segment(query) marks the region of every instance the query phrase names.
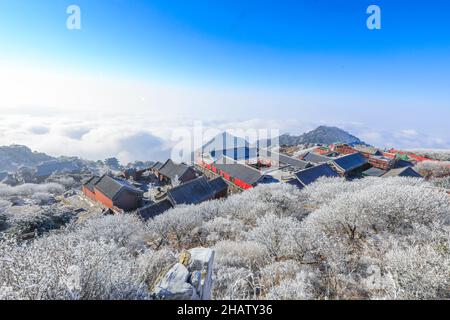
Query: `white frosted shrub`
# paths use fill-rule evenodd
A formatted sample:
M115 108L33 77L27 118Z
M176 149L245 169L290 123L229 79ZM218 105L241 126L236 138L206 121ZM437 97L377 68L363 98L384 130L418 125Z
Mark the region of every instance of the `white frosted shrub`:
M384 185L388 180L390 184L412 186L420 186L428 183L420 179L400 177L385 179L367 177L369 178L359 179L352 181L347 181L343 178L321 178L312 184L302 190L304 196L308 199L309 205L316 209L331 202L333 200L342 194L347 193L356 193L368 187L372 187L376 185Z
M145 239L146 231L145 226L141 220L137 216L129 214L125 215L112 215L93 218L85 221L79 225L77 225L75 230L80 237L86 240L98 241L115 242L120 246L125 247L131 251L137 251L145 249Z
M352 241L364 238L369 233L376 233L382 231L387 231L397 233L411 232L413 223L428 225L444 221L450 214L450 199L446 193L431 187L426 184L415 186L406 185L400 180L381 179L381 183L376 183L356 192L347 192L340 195L336 199L310 215L307 220L310 227L318 233L323 232L332 238L337 237L331 241L341 240Z
M6 211L7 209L11 207L11 202L4 200L0 200L0 213L2 213Z
M313 210L321 206L330 202L340 194L349 191L355 190L355 186L348 182L343 178L319 178L316 182L308 186L302 190L303 194L308 199L308 203Z
M415 168L421 175L428 178L431 177L442 177L450 175L450 161L439 161L441 162L433 161L422 161L417 164Z
M207 222L203 225L203 231L206 237L206 241L208 244L212 244L218 241L225 239L235 240L239 238L241 234L245 231L245 225L240 221L232 219L229 217L218 217L214 219Z
M333 200L312 213L304 222L304 227L313 240L314 252L321 261L322 269L327 270L322 275L323 287L329 288L325 296L331 298L351 299L360 298L383 298L387 296L392 296L391 291L394 284L385 268L384 258L393 243L408 248L417 244L426 246L433 242L442 240L442 234L445 234L445 224L450 216L450 199L447 194L418 179L399 178L392 179L369 179L366 187L358 191L341 193ZM367 268L374 265L379 267L386 275L379 280L384 284L379 289L367 285ZM436 263L445 266L444 259ZM430 265L429 271L434 272Z
M293 260L285 260L283 261L279 261L273 262L260 270L260 276L261 286L266 293L273 287L279 285L282 281L286 281L295 279L297 274L305 268L297 261Z
M435 178L430 181L436 186L440 188L447 189L445 190L450 190L450 176L446 176L448 177L436 178Z
M73 177L67 176L52 176L45 180L47 181L57 183L64 186L67 189L74 188L78 188L80 183L77 182Z
M177 261L177 255L173 252L167 249L162 249L157 251L148 250L142 254L137 257L137 262L141 271L142 271L144 275L149 288L153 288L155 284L159 277L166 273Z
M36 205L45 205L52 204L54 201L55 203L55 198L50 193L42 192L38 192L34 194L33 194L31 198Z
M65 225L74 219L75 215L74 212L66 208L31 206L16 207L12 206L5 213L6 220L9 227L6 231L11 235L20 240L42 234L48 231L58 229Z
M275 258L278 257L288 256L303 251L302 241L303 237L301 224L297 219L289 217L278 217L273 214L267 214L257 220L256 226L247 233L246 237L248 240L257 242L265 246L270 256Z
M272 300L302 300L313 299L314 297L310 292L313 290L311 289L312 285L309 278L313 276L305 272L301 271L296 275L294 279L287 279L283 280L277 285L271 288L265 297L266 298Z
M121 215L93 218L61 228L71 216L70 209L53 206L11 206L11 202L0 202L0 235L6 236L0 243L0 299L147 299L154 282L173 265L180 250L201 246L213 248L215 252L213 298L220 299L449 299L449 270L450 198L445 190L421 179L405 178L366 178L350 182L340 178L322 179L300 191L284 184L263 185L220 201L210 201L194 206L179 206L144 223L133 215ZM29 185L18 189L0 186L0 194L12 197L31 196L43 192L56 195L48 189ZM17 243L6 239L14 234L20 235L32 233L41 237Z
M33 300L38 299L144 299L148 297L143 274L138 267L133 257L128 254L126 249L119 247L114 242L94 241L83 240L71 234L57 235L56 234L38 239L28 244L18 245L12 242L6 241L0 242L0 279L1 287L0 292L6 295L0 299L11 298L29 299ZM10 296L13 289L14 296Z
M391 277L395 283L391 291L386 294L389 299L450 299L450 246L448 241L444 242L434 243L423 245L414 245L406 247L394 244L391 250L385 255L384 264Z
M61 194L66 190L62 185L55 183L38 184L34 184L28 183L29 184L24 184L16 186L12 186L0 184L0 197L20 196L24 197L33 195L37 193L49 193L54 195Z
M221 265L215 265L214 272L213 299L220 300L241 300L245 299L250 300L255 300L258 298L258 294L260 287L258 278L251 269L232 267Z
M183 206L172 209L161 215L157 216L153 219L149 220L147 224L148 234L148 241L151 242L156 249L162 246L171 244L178 247L190 246L198 241L198 233L203 221L203 212L194 206Z
M243 241L236 242L232 241L221 241L216 244L214 248L215 252L215 260L218 265L224 265L237 268L242 267L253 270L256 270L267 264L270 261L265 247L257 242Z

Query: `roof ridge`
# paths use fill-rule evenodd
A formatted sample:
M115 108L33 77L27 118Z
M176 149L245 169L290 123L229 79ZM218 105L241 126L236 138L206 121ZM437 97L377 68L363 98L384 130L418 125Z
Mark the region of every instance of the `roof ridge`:
M221 164L237 164L245 167L255 171L259 173L261 175L263 175L260 171L246 164L244 164L240 163L233 159L225 155L223 155L223 156L214 162L215 163L216 163L223 158L227 158L229 159L234 163L218 163Z
M169 191L179 188L183 186L189 185L189 184L201 179L202 178L206 179L207 181L208 183L208 181L205 176L200 176L196 178L181 184L169 190Z

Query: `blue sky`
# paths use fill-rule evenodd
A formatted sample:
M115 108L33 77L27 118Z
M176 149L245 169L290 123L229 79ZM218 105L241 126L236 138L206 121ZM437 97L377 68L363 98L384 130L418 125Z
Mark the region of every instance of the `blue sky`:
M329 123L355 129L363 127L369 138L377 136L373 143L382 143L388 133L391 140L400 132L413 130L427 136L423 147L450 148L448 121L450 114L450 7L449 1L313 0L308 1L202 0L193 1L165 0L142 1L136 0L5 0L0 2L0 66L8 66L10 75L17 71L17 79L30 76L35 82L16 81L17 88L9 88L8 92L25 92L29 100L11 93L7 98L0 98L0 108L29 109L35 104L43 108L59 108L60 113L71 112L74 106L63 101L68 94L62 91L51 97L44 97L52 80L42 77L43 73L57 74L53 80L78 77L89 80L91 106L80 81L75 84L78 102L87 109L101 106L107 110L121 111L121 105L113 105L115 101L126 102L130 98L128 109L139 113L160 108L178 113L193 114L192 109L199 109L194 118L213 120L222 117L242 121L253 118L264 119L295 119L309 123ZM373 3L379 5L382 13L382 29L371 31L366 28L366 8ZM81 31L66 30L66 7L76 3L81 9ZM114 88L125 87L122 97L105 97L109 83L96 88L96 79L100 74L103 81L114 81ZM144 96L145 86L150 86L158 95ZM133 95L142 95L141 100L149 104L140 105ZM171 92L179 98L173 101Z

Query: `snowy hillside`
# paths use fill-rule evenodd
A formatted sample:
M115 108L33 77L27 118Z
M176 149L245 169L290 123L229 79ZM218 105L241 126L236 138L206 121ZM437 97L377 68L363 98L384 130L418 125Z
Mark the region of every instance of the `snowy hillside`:
M424 299L447 298L450 277L449 238L450 198L444 190L423 181L409 178L367 179L351 182L336 178L320 180L302 191L284 184L264 185L226 199L207 202L194 206L180 206L144 223L135 214L102 216L99 208L91 208L67 187L52 185L0 188L0 233L4 239L0 243L0 299L153 299L151 289L161 274L169 269L183 250L201 246L215 250L214 277L212 297L218 299Z

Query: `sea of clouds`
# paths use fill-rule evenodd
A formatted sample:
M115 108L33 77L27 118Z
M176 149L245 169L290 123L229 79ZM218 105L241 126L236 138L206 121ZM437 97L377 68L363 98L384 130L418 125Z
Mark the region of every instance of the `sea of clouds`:
M334 125L348 131L368 143L380 147L392 147L410 149L421 148L450 149L450 143L442 139L428 136L411 129L402 129L390 131L371 128L359 123L341 123L305 122L295 119L216 119L209 120L190 118L174 115L163 118L150 114L145 115L101 114L86 114L77 118L59 115L52 115L42 116L34 114L8 114L0 116L0 145L23 144L34 150L47 153L54 156L66 155L71 156L77 156L87 159L96 160L114 157L125 163L136 160L163 160L173 155L173 151L183 139L192 139L189 135L198 129L204 134L201 139L203 143L211 139L214 135L226 130L234 133L255 131L260 132L288 133L299 134L313 129L319 125Z

